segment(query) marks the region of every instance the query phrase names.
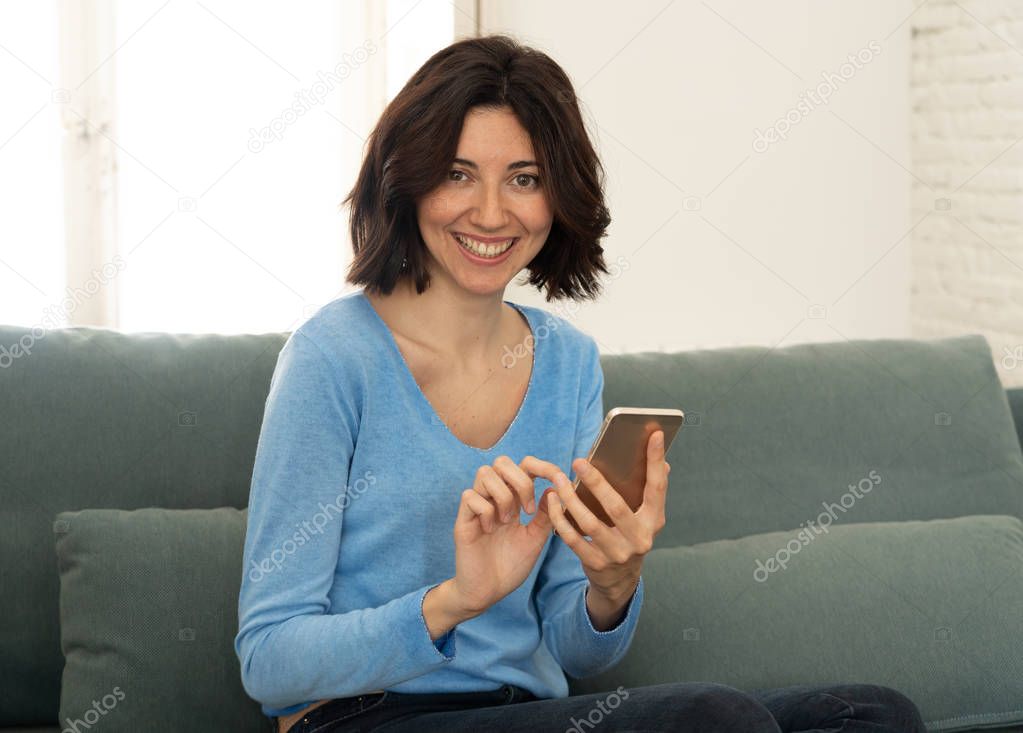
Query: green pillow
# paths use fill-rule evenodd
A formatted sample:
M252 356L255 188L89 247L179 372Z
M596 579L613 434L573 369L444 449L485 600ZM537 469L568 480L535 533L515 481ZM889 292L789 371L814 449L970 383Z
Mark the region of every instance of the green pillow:
M765 534L651 551L643 566L646 594L639 625L627 656L615 668L591 678L570 681L573 694L676 681L713 681L748 690L794 685L851 682L883 684L903 692L918 705L930 731L956 731L1023 721L1023 524L1015 516L977 515L941 520L850 524Z
M237 628L237 608L247 511L227 507L206 510L147 508L135 510L91 509L57 513L54 526L60 581L61 646L65 659L61 688L60 726L79 730L95 727L110 732L265 731L270 723L242 688L239 663L232 647Z

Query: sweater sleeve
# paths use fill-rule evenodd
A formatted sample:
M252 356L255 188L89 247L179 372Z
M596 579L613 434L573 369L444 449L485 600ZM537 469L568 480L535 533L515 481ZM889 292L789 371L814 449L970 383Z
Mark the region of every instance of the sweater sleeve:
M238 610L239 628L234 643L245 691L270 715L288 714L315 700L343 697L388 687L439 668L454 658L455 629L432 641L422 611L423 598L433 584L417 588L378 607L331 614L329 595L338 565L344 508L349 500L346 482L367 479L348 475L358 429L358 379L347 380L310 336L296 330L283 345L272 377L256 451L250 491Z
M642 575L629 603L624 616L615 628L600 632L594 628L585 604L585 596L589 583L578 557L555 532L551 538L547 553L539 571L535 590L537 606L541 621L544 640L557 662L568 675L577 679L595 675L617 664L628 650L641 610L644 586ZM596 346L591 340L587 357L583 361L580 401L580 413L572 459L587 456L603 421L603 375ZM574 481L575 475L573 470L568 477Z

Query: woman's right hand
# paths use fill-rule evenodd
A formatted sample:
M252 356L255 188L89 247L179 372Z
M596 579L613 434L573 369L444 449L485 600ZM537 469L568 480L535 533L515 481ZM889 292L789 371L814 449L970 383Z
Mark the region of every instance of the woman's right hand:
M477 472L473 487L462 493L454 528L456 575L451 581L451 599L464 614L478 615L520 586L532 570L551 532L552 525L546 510L534 505L534 475L554 476L560 474L567 484L568 478L553 464L528 456L518 465L505 455L499 457L490 465L481 466ZM534 515L528 525L520 522L520 508Z

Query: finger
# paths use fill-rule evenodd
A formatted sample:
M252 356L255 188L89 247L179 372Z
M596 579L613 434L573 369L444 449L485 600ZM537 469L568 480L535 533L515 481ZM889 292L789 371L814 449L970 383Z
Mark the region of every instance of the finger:
M477 515L473 510L469 502L468 494L475 494L476 492L472 489L465 489L460 498L458 510L455 523L454 532L456 539L462 532L469 541L474 541L484 532L483 519L477 520Z
M642 544L641 539L643 528L638 518L625 500L613 486L607 481L599 470L586 460L580 458L573 463L573 467L582 484L584 484L598 501L613 523L621 532L628 541L638 546Z
M648 442L646 477L643 503L638 512L645 513L660 514L664 512L666 498L668 469L664 456L664 431L658 430L652 433Z
M535 491L533 479L507 456L501 455L494 462L492 467L517 496L520 503L527 513L532 514L535 510Z
M607 560L602 551L584 538L572 525L568 520L558 494L554 491L546 491L542 498L541 505L549 516L552 524L559 537L570 547L585 565L598 568L606 566Z
M498 508L497 519L503 523L507 523L516 515L517 503L516 498L504 482L489 465L479 466L473 488L481 495L492 499Z
M531 521L526 526L529 531L542 533L545 537L550 534L553 525L549 514L541 508L543 507L539 505ZM540 505L544 504L542 496L541 497Z
M572 484L564 473L559 471L555 477L554 488L566 510L570 513L578 527L595 542L599 543L602 549L610 549L614 543L614 531L609 527L588 508L578 496Z
M477 470L473 485L473 489L480 495L490 500L494 507L494 518L499 521L505 521L504 517L515 504L515 498L504 484L500 477L494 473L493 469L487 465L482 465Z
M531 455L528 455L520 461L519 466L528 476L544 478L554 484L557 474L562 473L561 469L553 463L537 458Z
M488 500L480 495L473 489L466 489L462 494L458 515L455 521L466 524L478 517L480 526L484 532L491 533L496 525L495 506Z
M573 486L563 471L554 464L537 458L533 456L527 456L520 462L520 466L527 474L548 479L553 485L557 494L572 516L578 526L596 542L598 536L605 536L604 546L608 544L606 537L610 530L607 525L589 510L576 495Z

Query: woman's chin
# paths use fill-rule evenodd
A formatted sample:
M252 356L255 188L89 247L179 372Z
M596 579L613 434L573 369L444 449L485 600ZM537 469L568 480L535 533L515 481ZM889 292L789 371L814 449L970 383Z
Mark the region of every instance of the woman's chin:
M492 271L473 271L474 269L459 268L453 272L449 271L449 276L455 285L462 289L475 295L492 295L498 293L503 293L518 271L513 271L509 268L496 268Z
M462 289L474 295L485 296L499 294L503 294L510 281L488 278L470 279L461 279L457 282Z

